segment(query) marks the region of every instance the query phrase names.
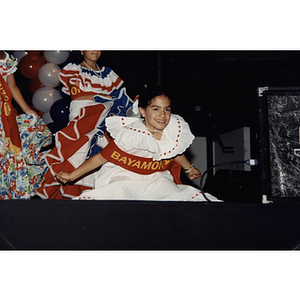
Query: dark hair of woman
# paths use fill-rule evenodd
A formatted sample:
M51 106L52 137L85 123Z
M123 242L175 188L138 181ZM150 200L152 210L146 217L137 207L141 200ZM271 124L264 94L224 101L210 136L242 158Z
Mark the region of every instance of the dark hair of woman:
M71 58L70 60L77 63L81 63L82 62L84 58L83 59L82 51L80 50L72 50L71 53ZM102 66L105 65L105 53L104 56L102 51L101 56L98 61L98 63L101 59L101 64Z

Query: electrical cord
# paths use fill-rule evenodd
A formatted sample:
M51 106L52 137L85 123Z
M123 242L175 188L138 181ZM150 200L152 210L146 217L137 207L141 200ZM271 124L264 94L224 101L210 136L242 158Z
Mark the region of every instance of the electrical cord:
M204 177L208 172L214 168L226 165L236 164L243 163L247 164L252 166L257 165L257 160L255 159L246 159L248 160L240 161L234 161L219 163L212 166L205 171L202 175L200 181L200 189L203 196L208 202L212 202L205 194L204 190L203 189L203 181Z

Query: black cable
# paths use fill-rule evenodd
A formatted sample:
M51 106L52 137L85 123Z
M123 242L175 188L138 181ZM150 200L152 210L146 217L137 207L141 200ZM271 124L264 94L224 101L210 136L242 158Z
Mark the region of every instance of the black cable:
M235 161L219 163L212 166L205 171L202 175L200 181L200 189L203 196L208 202L212 202L205 194L204 190L203 189L203 181L204 177L208 172L214 168L221 166L233 164L246 163L247 163L248 160L243 160L245 161Z

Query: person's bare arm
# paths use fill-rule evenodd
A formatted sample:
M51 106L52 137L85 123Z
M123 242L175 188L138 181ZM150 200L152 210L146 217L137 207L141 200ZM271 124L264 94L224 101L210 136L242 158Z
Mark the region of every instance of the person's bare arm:
M86 160L82 165L81 165L72 172L70 173L64 171L60 171L60 172L55 174L56 177L60 182L65 183L74 181L79 178L83 176L89 172L99 167L108 161L99 153Z
M189 179L193 180L197 178L201 177L201 172L191 164L184 154L180 155L178 155L175 159L183 168L187 173L187 175L189 178Z
M20 90L17 85L13 74L9 74L7 78L7 83L12 93L12 96L14 99L19 105L25 114L33 114L37 117L38 117L37 113L30 108L23 97Z

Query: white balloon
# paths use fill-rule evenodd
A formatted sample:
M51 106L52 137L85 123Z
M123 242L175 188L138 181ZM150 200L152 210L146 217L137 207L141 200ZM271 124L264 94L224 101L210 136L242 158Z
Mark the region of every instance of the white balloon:
M61 68L55 64L51 63L47 63L40 67L38 74L39 81L45 86L48 87L56 87L58 86L60 81L58 75L61 70Z
M48 62L53 63L58 65L63 63L68 59L70 52L68 51L62 51L59 50L55 51L44 51L44 56L47 61Z
M35 91L32 98L32 103L36 109L45 113L50 111L50 109L53 103L58 100L62 98L59 91L53 88L49 87L42 87Z
M46 125L50 123L54 122L52 118L51 117L50 112L46 112L42 115L42 119Z
M26 51L15 51L13 52L14 58L15 56L18 60L19 62L22 58L23 57L29 53Z

